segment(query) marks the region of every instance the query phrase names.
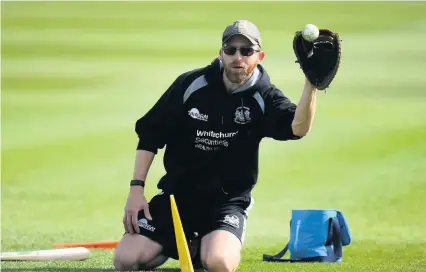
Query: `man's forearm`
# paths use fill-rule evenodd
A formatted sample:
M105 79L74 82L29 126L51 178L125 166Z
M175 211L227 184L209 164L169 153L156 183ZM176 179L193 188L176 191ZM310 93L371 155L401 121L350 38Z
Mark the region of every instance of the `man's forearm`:
M292 124L293 134L297 136L304 136L310 131L314 117L316 108L316 91L317 91L316 87L311 84L308 80L305 80L305 84L302 95L296 109L295 116Z
M145 181L155 155L155 154L149 151L141 150L137 150L136 155L134 170L133 179L136 179Z

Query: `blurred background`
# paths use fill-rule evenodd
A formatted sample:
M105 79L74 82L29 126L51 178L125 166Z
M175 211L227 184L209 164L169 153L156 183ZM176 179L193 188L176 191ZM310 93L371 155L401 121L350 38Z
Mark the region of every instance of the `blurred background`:
M338 32L343 40L341 67L327 94L319 91L317 113L312 132L301 141L281 143L266 139L262 144L259 182L254 192L256 203L252 211L247 237L248 246L258 242L283 246L288 236L288 222L292 208L336 208L345 212L356 241L393 242L425 240L424 198L426 191L426 34L426 3L385 2L380 3L358 2L295 3L287 2L47 2L2 2L2 42L1 46L2 130L2 248L18 249L48 246L52 243L88 240L119 239L122 233L122 216L133 168L137 139L134 129L135 121L151 107L179 74L208 64L218 55L222 32L227 25L238 19L253 20L261 30L266 58L263 64L275 84L296 104L299 100L305 79L298 65L292 47L293 33L309 23ZM157 181L163 175L162 150L156 158L147 179L148 198L157 192Z

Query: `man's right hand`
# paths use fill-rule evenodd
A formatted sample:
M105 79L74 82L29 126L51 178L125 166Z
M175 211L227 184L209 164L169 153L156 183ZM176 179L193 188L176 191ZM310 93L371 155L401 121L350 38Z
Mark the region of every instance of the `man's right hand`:
M123 221L125 232L130 234L139 233L140 231L138 224L138 217L139 211L143 210L146 218L149 220L152 220L149 210L149 205L144 195L144 188L135 186L130 188L130 190L125 208L125 213L123 219Z

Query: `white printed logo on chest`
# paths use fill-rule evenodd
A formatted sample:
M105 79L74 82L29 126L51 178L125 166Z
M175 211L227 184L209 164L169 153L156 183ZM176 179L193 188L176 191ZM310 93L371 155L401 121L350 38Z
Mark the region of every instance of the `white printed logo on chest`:
M189 112L188 110L188 115L195 119L196 119L207 122L208 120L208 115L204 114L201 114L197 108L192 108Z

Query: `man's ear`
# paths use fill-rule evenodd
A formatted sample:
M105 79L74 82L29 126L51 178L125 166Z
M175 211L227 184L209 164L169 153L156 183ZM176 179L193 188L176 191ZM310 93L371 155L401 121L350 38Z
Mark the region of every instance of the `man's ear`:
M219 51L219 59L222 60L223 58L223 52L221 48Z
M264 51L260 51L259 53L258 51L258 63L262 62L264 59L266 55Z

